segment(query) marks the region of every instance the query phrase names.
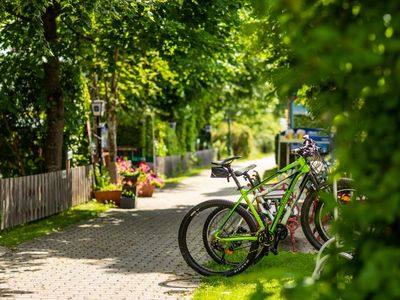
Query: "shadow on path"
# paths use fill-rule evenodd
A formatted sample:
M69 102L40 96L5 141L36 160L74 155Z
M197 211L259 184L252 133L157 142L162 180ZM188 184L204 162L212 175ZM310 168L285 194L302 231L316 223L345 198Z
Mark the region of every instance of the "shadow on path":
M104 260L104 267L110 272L130 272L139 273L160 272L165 273L190 271L180 255L177 238L180 221L189 207L184 205L173 209L153 210L127 210L115 209L108 212L105 216L91 220L87 222L69 227L63 230L21 245L17 251L8 253L1 258L4 266L8 269L34 272L39 270L43 259L47 257L65 257L73 259L86 260L85 263L89 264Z
M108 212L104 216L71 226L62 230L23 244L15 251L9 253L0 257L0 277L6 273L7 281L0 280L0 297L6 297L35 293L35 289L39 283L33 288L17 286L13 291L13 281L22 278L46 278L54 276L63 281L68 281L68 274L75 271L69 269L77 268L88 269L98 272L100 278L115 278L112 274L122 274L121 280L128 274L143 274L148 277L151 273L168 274L155 283L162 287L167 296L184 296L198 285L200 281L200 276L187 266L180 253L178 243L178 232L180 221L190 206L178 206L171 209L147 210L130 210L114 209ZM137 281L141 280L139 275Z
M31 293L33 297L40 298L60 296L65 291L74 299L84 299L80 294L73 294L82 291L90 291L89 299L107 298L106 293L117 293L125 290L128 299L132 299L132 294L138 299L160 299L159 294L174 297L185 296L199 284L201 277L187 265L180 253L178 243L178 232L180 223L187 210L200 201L207 200L207 197L226 197L239 194L234 186L226 186L226 181L220 182L209 179L207 175L190 178L172 188L164 189L157 194L158 199L142 199L152 205L143 205L144 209L125 210L115 209L109 211L101 217L70 226L62 230L20 245L18 249L0 257L0 297L12 297ZM182 202L186 205L175 205Z
M208 197L217 196L237 196L237 199L239 199L240 195L239 190L238 192L237 187L226 187L222 188L218 189L220 190L204 193L201 194Z

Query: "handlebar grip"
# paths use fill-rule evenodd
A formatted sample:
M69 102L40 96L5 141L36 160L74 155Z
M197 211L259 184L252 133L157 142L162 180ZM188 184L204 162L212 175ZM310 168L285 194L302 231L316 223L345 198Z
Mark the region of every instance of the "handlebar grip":
M298 155L300 154L301 149L300 148L296 148L291 150L291 154Z

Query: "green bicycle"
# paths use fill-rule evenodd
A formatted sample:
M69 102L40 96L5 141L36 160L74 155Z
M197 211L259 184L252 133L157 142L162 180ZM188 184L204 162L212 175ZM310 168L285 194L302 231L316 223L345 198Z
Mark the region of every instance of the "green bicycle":
M237 171L232 169L231 164L238 156L231 157L221 161L213 162L212 177L233 178L241 197L235 202L223 200L212 200L201 203L191 209L185 216L180 225L178 238L181 254L190 267L202 275L218 275L231 276L241 272L270 252L277 254L279 242L285 238L288 233L286 225L304 191L318 190L322 186L325 176L320 173L321 161L318 149L314 141L305 136L303 146L293 151L298 157L295 161L264 180L260 181L252 179L248 172L256 166L253 165ZM269 193L285 184L287 186L283 195L273 212L269 209L271 204L268 198ZM238 178L242 176L251 183L249 188L242 186ZM278 182L270 183L279 178ZM295 194L294 189L300 191Z

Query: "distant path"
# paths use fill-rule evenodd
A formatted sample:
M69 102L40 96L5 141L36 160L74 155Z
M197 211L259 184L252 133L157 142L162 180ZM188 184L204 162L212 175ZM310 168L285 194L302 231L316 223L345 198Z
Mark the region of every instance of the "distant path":
M230 194L235 193L234 182L227 183L225 179L210 179L210 171L204 171L200 175L187 178L174 187L156 192L154 198L139 198L138 209L131 210L112 209L101 217L71 226L65 229L23 244L15 252L8 252L0 257L0 298L11 299L175 299L190 298L190 294L200 281L200 277L188 267L181 257L178 247L177 236L178 228L181 220L188 209L199 202L217 197L234 199ZM275 164L274 158L270 156L256 161L242 163L238 162L236 166L256 163L261 174L266 169L272 168Z

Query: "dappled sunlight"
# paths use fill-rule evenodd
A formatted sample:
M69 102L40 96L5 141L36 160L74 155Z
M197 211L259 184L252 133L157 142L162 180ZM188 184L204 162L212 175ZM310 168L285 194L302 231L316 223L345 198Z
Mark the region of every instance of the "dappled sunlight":
M207 171L206 177L200 176L186 179L182 186L187 186L189 191L181 190L172 190L168 193L157 192L153 198L138 198L138 209L111 209L97 218L73 225L21 245L7 256L2 256L1 269L17 272L21 283L28 282L32 272L39 274L44 282L46 290L52 290L63 281L69 281L78 286L82 285L80 278L97 283L102 286L106 286L111 282L120 286L127 284L132 292L141 287L148 290L153 290L151 279L156 278L165 295L185 297L191 294L202 278L188 267L179 253L177 235L179 224L185 214L191 207L208 197L201 194L206 190L213 190L217 191L227 186L225 181L217 182L210 179ZM17 283L14 290L36 293L33 287L29 289ZM147 280L149 285L144 285Z

